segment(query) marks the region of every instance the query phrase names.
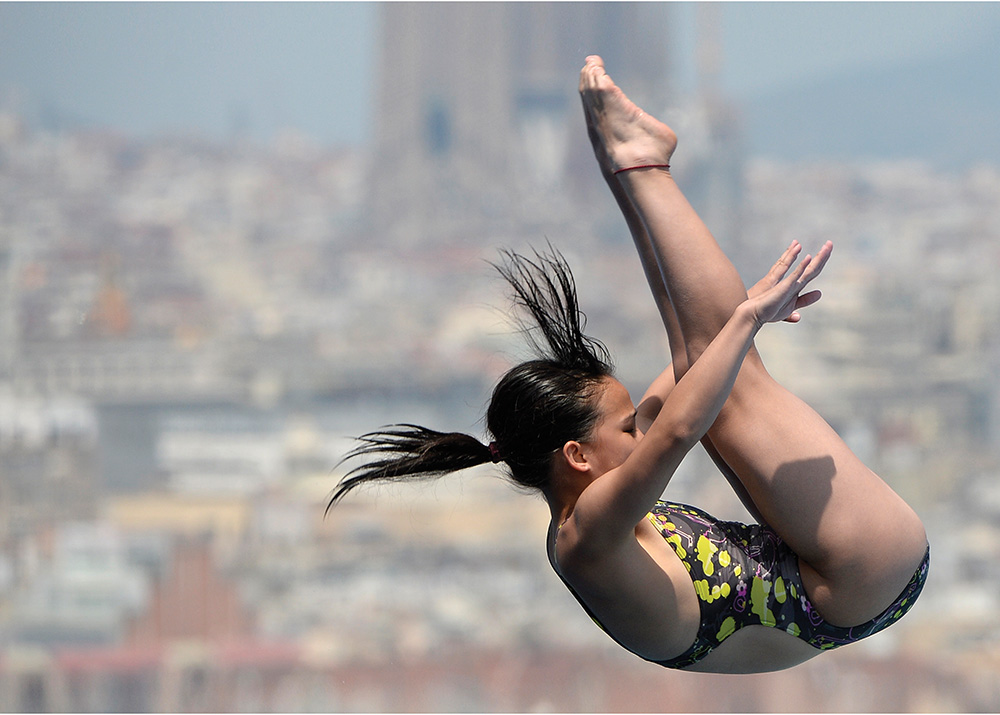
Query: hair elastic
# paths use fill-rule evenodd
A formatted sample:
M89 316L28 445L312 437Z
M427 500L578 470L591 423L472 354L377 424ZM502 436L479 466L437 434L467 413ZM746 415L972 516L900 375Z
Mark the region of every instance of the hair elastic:
M491 455L492 463L498 463L502 461L499 449L496 442L492 440L488 447Z

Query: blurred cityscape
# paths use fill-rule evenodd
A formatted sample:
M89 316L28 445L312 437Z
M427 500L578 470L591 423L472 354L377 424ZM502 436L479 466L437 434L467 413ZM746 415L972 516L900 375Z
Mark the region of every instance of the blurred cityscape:
M946 174L920 162L805 164L746 159L740 142L740 113L713 89L714 54L705 52L697 96L671 99L668 58L624 51L635 28L663 37L667 11L661 4L401 4L383 6L378 140L373 150L325 148L290 130L268 145L171 136L141 141L109 131L40 131L10 112L0 114L0 710L17 712L270 711L994 711L1000 708L1000 447L1000 167L985 164ZM550 571L544 553L545 505L512 489L484 468L429 484L355 493L324 519L323 509L353 435L399 420L478 434L490 388L505 369L528 354L509 319L503 285L489 266L499 247L558 246L574 268L591 332L610 345L634 397L668 361L666 342L625 227L593 164L574 93L581 44L605 55L622 85L676 126L681 139L675 175L750 283L758 279L793 237L810 249L830 238L837 250L821 281L824 298L798 326L773 326L758 343L772 374L814 406L925 519L932 542L933 570L920 603L898 627L780 674L734 677L669 672L624 653L594 626ZM748 518L706 457L693 453L668 493L727 518ZM460 40L478 27L489 40L476 47ZM710 21L702 45L713 47Z

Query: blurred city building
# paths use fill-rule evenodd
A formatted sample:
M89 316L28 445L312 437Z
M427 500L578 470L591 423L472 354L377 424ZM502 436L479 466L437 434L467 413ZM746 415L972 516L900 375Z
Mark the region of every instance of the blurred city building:
M723 58L720 17L710 6L698 6L700 41L697 87L689 97L678 93L670 44L672 7L643 2L459 3L386 3L379 7L380 22L375 143L369 174L366 226L373 245L430 247L466 241L538 241L543 236L571 234L578 243L593 240L592 224L613 225L602 236L619 236L622 230L590 152L577 91L579 70L587 54L601 54L613 76L635 102L678 126L683 133L675 170L693 204L703 212L725 248L740 253L743 151L740 113L721 93L717 80Z
M370 177L372 234L397 242L431 244L453 240L468 230L503 232L523 223L564 221L567 215L587 205L586 195L598 187L582 126L576 78L586 54L601 54L639 100L657 107L667 106L672 72L669 50L669 8L658 3L457 3L381 4L375 149Z

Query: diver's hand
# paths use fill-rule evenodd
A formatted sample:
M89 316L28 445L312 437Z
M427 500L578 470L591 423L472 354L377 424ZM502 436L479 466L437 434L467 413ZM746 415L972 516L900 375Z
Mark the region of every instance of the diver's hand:
M787 273L802 247L794 241L768 273L748 293L748 302L751 306L756 323L761 326L769 322L785 321L794 323L800 320L799 310L815 303L821 298L821 292L817 290L802 294L804 287L819 275L832 253L833 243L827 241L815 257L807 255L791 273Z

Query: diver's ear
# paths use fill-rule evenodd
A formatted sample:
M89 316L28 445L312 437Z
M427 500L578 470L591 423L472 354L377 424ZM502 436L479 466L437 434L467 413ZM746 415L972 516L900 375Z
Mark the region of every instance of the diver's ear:
M574 441L568 441L564 445L561 451L562 456L567 465L573 470L581 472L589 472L591 467L589 463L585 452L580 442Z

